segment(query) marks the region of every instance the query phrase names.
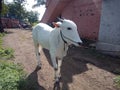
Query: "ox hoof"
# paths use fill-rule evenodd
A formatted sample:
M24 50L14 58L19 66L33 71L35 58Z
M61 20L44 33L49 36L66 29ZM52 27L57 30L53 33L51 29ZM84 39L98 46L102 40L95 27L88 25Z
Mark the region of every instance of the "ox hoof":
M42 65L38 64L37 67L37 68L41 69Z
M59 78L59 82L62 78L61 76L57 78Z
M54 86L53 90L60 90L60 82L56 81L54 84Z
M55 79L55 83L57 83L61 81L61 77L56 77Z

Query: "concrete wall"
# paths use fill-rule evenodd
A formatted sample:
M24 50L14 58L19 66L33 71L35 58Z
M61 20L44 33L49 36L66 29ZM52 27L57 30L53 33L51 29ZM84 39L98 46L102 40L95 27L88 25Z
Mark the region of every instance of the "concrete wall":
M97 49L100 50L104 51L105 53L120 55L120 0L103 0L102 9L101 21L100 25L99 36L99 40L97 44Z

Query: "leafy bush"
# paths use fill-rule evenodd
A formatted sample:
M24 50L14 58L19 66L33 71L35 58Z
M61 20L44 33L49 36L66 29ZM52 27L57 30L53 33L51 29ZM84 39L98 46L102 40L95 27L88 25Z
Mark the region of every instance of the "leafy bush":
M23 84L25 81L25 76L26 76L23 71L23 70L20 65L15 64L9 61L4 61L0 60L0 90L23 90L19 88L22 86L20 86L22 82Z

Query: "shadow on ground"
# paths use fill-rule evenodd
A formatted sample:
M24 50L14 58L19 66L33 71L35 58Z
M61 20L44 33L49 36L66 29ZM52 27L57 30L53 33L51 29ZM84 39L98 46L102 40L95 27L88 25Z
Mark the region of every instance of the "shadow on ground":
M73 48L68 50L68 54L64 59L63 63L62 64L61 72L62 78L61 83L62 81L62 87L60 87L60 83L58 85L57 83L58 89L56 90L60 90L60 88L63 90L69 90L68 84L73 82L73 76L77 74L80 74L87 71L88 70L87 65L89 63L95 66L105 70L114 74L120 74L120 59L117 58L104 55L103 55L99 53L94 50L92 50L81 48ZM50 56L48 50L44 49L43 48L44 54L45 54L50 65L52 66L51 59L50 61Z
M54 84L54 90L69 90L68 83L72 83L73 82L73 78L72 77L77 74L80 74L88 70L87 65L86 67L86 63L78 62L77 62L73 59L71 54L72 54L70 50L68 53L68 54L64 59L62 64L61 73L62 77L61 81L62 85L61 87L60 83ZM50 56L48 50L44 49L43 50L43 51L45 55L46 56L48 61L51 66L52 66L52 61L51 63Z
M38 83L38 75L37 72L42 68L36 67L34 71L26 78L26 84L25 84L26 86L24 87L25 89L24 90L47 90ZM22 89L23 90L23 89Z

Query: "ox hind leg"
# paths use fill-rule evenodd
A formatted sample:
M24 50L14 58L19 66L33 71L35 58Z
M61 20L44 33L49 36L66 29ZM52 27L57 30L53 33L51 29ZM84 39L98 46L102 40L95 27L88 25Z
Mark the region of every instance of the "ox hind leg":
M41 67L41 65L40 54L41 48L40 48L38 43L36 44L35 45L35 50L36 56L38 67L42 68Z

